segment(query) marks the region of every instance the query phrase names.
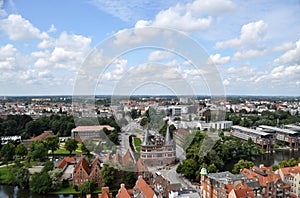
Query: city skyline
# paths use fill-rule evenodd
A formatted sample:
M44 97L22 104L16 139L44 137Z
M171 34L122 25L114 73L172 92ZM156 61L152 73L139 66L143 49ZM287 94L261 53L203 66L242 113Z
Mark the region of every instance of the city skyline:
M217 69L224 87L224 95L300 96L300 40L299 36L300 28L300 2L295 0L285 2L277 1L259 1L243 2L232 0L198 0L192 1L188 0L163 2L130 0L129 2L100 0L82 1L55 1L47 2L32 0L24 2L20 1L6 1L0 0L0 70L2 74L0 78L0 96L49 95L72 95L77 76L83 62L90 52L105 40L132 28L139 28L152 26L171 29L182 32L201 46ZM117 58L100 76L102 80L95 90L95 95L111 95L119 81L125 80L127 75L133 78L145 75L153 76L157 79L171 78L174 85L184 82L201 84L203 91L194 95L210 95L210 90L206 83L201 77L205 72L198 68L190 69L188 60L176 56L169 50L144 49L133 51ZM133 94L142 95L168 95L173 92L169 87L162 84L139 85ZM166 66L163 70L155 65L148 63L159 63L161 67ZM130 40L130 38L120 38L122 42ZM142 43L145 36L140 38Z

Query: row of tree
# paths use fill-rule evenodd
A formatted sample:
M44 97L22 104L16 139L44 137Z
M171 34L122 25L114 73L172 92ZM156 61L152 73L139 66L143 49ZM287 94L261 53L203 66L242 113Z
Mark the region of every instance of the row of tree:
M227 137L220 133L220 140L215 140L207 135L207 134L198 130L193 134L193 138L185 137L186 141L192 140L187 148L186 153L186 159L177 167L177 172L182 174L186 177L192 180L197 179L198 181L201 168L206 168L210 172L214 172L225 171L229 168L225 164L229 164L233 161L237 162L239 160L243 159L248 160L252 157L258 156L262 153L260 148L250 139L243 142L236 138L232 137ZM230 170L234 172L236 170Z
M234 125L238 125L246 127L253 127L261 125L268 125L272 126L290 124L300 122L300 116L299 114L295 115L291 115L289 111L278 110L273 112L269 111L263 111L263 112L259 114L258 112L251 114L247 115L246 112L236 113L232 112L226 114L226 120L234 121L233 122Z

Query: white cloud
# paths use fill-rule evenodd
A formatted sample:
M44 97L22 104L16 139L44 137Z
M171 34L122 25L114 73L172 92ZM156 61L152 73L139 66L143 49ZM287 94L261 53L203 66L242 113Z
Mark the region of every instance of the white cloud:
M221 54L217 54L213 55L210 55L209 58L208 62L209 64L222 65L229 63L231 59L230 56L226 56L222 57Z
M235 53L233 58L236 60L247 59L257 58L260 57L265 56L263 55L267 52L266 51L265 49L259 50L252 50L254 49L251 50L239 51Z
M116 60L114 64L115 67L114 68L112 71L104 73L103 78L105 80L110 80L108 81L112 80L115 81L113 80L118 80L123 76L125 71L125 67L127 66L128 62L128 60L122 59L118 60Z
M54 24L51 24L51 25L48 31L47 32L51 33L56 31L56 26L55 28Z
M219 49L234 48L244 48L251 47L255 46L257 42L261 40L265 37L267 30L267 25L264 21L260 20L260 21L249 23L245 25L242 26L241 30L240 35L238 38L234 38L230 40L219 42L216 43L215 48Z
M151 52L149 56L148 57L148 61L153 61L151 62L166 60L164 59L168 59L174 56L173 55L171 52L167 51L160 51L158 50L156 51Z
M65 33L67 32L62 32L59 38L55 39L51 38L43 40L38 46L39 47L46 50L42 51L33 52L31 55L36 58L37 58L34 64L37 67L47 67L52 66L52 67L74 71L79 68L82 63L91 49L90 47L91 39L80 35L70 34Z
M212 21L212 17L199 17L195 16L184 6L182 6L178 4L177 6L169 8L168 10L162 11L157 14L153 23L152 24L153 26L162 27L174 28L175 29L184 31L188 32L193 31L201 31L206 30L209 28Z
M2 29L7 35L11 40L19 40L36 39L45 39L49 37L47 33L43 32L42 32L37 28L32 25L29 21L25 19L20 15L10 14L7 19L4 19L0 20L0 29Z
M296 42L296 46L294 48L287 51L281 56L274 61L275 63L292 64L300 64L300 39Z
M295 47L296 45L294 43L290 42L287 42L283 43L281 45L277 46L274 48L273 49L274 52L278 52L285 51L289 50Z
M229 82L226 78L224 81L223 79L223 84L224 86L228 86L230 84L230 80Z
M1 70L6 69L13 69L15 67L16 63L16 56L17 50L13 45L9 44L6 45L1 47L0 48L0 68Z
M178 3L177 5L161 11L156 15L154 20L152 21L141 20L136 23L136 27L154 26L161 27L166 27L175 29L187 32L198 31L202 31L206 30L210 27L213 20L213 15L218 15L222 13L232 11L235 7L234 3L229 0L197 0L191 3L182 4Z

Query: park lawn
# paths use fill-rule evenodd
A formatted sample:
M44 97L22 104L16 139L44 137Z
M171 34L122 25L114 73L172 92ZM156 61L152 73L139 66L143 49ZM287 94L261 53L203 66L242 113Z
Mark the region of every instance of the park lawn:
M1 168L0 169L0 184L7 184L9 177L8 179L9 175L9 168L7 167L3 167Z
M140 148L141 140L140 138L134 137L134 142L135 150L138 152L140 152Z
M57 155L69 155L70 152L65 149L61 144L60 147L60 148L55 151L54 154ZM81 148L81 144L78 144L78 148L74 151L73 150L72 154L82 154Z

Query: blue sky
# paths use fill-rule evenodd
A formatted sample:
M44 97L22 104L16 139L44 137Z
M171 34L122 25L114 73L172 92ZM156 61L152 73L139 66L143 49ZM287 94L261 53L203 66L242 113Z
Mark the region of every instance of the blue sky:
M92 49L100 45L107 39L116 39L115 33L119 33L120 41L127 45L131 42L138 42L141 47L149 41L149 32L135 31L135 36L127 37L126 31L133 31L133 28L141 29L149 27L169 28L178 31L199 44L209 57L208 66L214 67L220 76L214 81L221 81L226 95L236 94L245 95L283 95L300 96L300 0L279 1L275 0L252 0L248 1L228 0L217 0L149 1L131 0L127 1L117 0L84 0L80 1L62 0L43 1L39 0L16 1L10 0L0 2L0 95L66 95L73 94L76 84L81 79L78 75L84 66L86 60ZM144 48L133 50L118 57L104 70L99 71L98 79L91 81L97 84L93 91L97 94L114 94L117 86L124 85L130 87L130 93L143 94L167 94L174 93L172 86L177 87L183 84L188 84L198 94L210 94L213 80L207 81L202 77L208 74L202 69L207 67L188 67L188 60L178 56L171 51L176 49L149 49ZM99 61L105 62L107 57L102 57ZM135 82L134 86L130 84L130 80Z

